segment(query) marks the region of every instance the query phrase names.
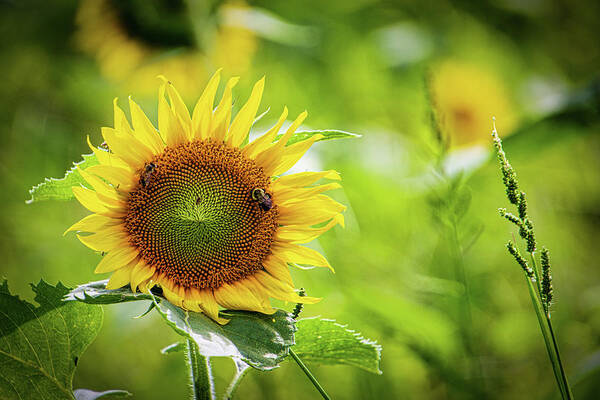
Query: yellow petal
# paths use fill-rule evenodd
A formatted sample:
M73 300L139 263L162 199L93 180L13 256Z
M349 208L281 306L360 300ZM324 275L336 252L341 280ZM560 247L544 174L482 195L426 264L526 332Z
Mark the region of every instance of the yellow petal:
M122 230L121 226L111 226L112 230L106 229L94 234L83 236L78 234L77 237L81 242L92 250L104 252L112 250L123 246L124 245L128 246L126 234Z
M69 232L73 231L88 232L96 232L107 226L117 224L121 221L101 215L97 214L92 214L85 217L79 221L74 224L65 231L63 235L65 235Z
M259 271L251 276L262 286L268 291L270 296L280 300L301 303L313 304L319 302L319 298L304 296L299 296L296 292L293 287L283 282L278 280L266 272L264 271Z
M321 194L308 199L296 201L291 201L277 206L280 214L278 221L280 225L314 225L328 220L332 218L337 214L345 210L346 207L327 196Z
M262 97L265 81L264 77L257 82L254 86L248 101L241 109L231 125L227 138L227 143L233 147L239 147L247 136L255 118Z
M324 178L332 180L342 180L338 172L333 170L326 170L328 171L312 172L303 172L282 176L275 180L272 184L275 187L281 186L300 187L306 186L311 184L319 180Z
M139 252L135 248L128 246L112 250L105 254L100 262L95 269L95 273L100 273L111 272L116 270L128 264L138 256Z
M105 197L111 205L122 206L122 197L116 192L114 188L99 178L91 174L86 170L77 167L77 170L80 174L92 187L96 192L98 196L101 195ZM115 201L120 204L114 204Z
M120 268L113 272L106 286L106 289L111 290L117 289L122 287L130 283L131 273L134 267L134 263L131 263L126 266Z
M180 295L178 291L176 289L175 291L170 289L165 285L161 283L161 287L163 291L164 296L166 297L168 301L177 306L183 308L183 300L184 300ZM166 279L161 280L166 282Z
M140 259L133 269L131 276L131 288L133 292L136 292L138 286L143 282L151 278L156 270L152 267L148 266L144 260Z
M300 200L309 198L323 192L340 188L342 187L339 183L332 183L305 188L298 188L282 186L280 185L273 189L273 199L276 204L282 204L288 201Z
M104 139L108 145L111 151L128 164L134 170L139 168L153 158L152 151L146 146L132 136L120 135L114 129L103 127L101 131Z
M180 119L173 111L169 105L165 96L167 82L165 79L159 88L158 119L158 124L160 133L167 146L174 147L180 144L185 143L188 139L186 132L181 124Z
M212 319L220 324L226 324L229 320L219 317L219 307L214 296L212 289L197 290L192 291L192 296L198 300L198 304L204 313Z
M217 302L219 304L225 308L237 310L257 311L265 313L272 313L276 311L270 307L266 307L254 295L251 291L240 282L236 282L232 284L226 283L222 286L214 291L214 295Z
M113 166L129 170L130 168L128 164L119 158L114 154L110 152L100 148L93 146L90 141L89 134L87 137L87 141L90 148L93 151L101 165Z
M259 153L263 151L269 147L272 143L288 115L288 110L285 106L284 109L277 123L268 131L264 134L247 145L243 148L243 152L246 157L253 159Z
M129 100L130 111L132 118L132 122L136 137L143 143L149 147L155 155L161 154L165 146L163 141L158 132L138 105L130 97Z
M344 225L344 218L342 214L337 214L328 224L320 228L312 228L308 226L301 226L295 225L278 227L275 237L277 241L288 242L298 244L307 243L314 240L337 224Z
M116 190L127 191L134 187L137 183L135 177L130 170L122 168L105 165L95 165L86 169L86 171L96 175L106 180L112 184Z
M95 191L86 188L79 186L81 187L72 187L72 191L77 200L86 208L90 211L94 213L102 214L108 211L108 210L104 203L98 199L98 197Z
M133 131L123 111L118 105L118 99L114 98L113 102L114 114L114 129L120 132L125 135L133 135Z
M191 137L191 120L189 112L183 100L179 94L170 81L163 77L159 77L166 81L166 89L169 100L173 113L178 119L189 141Z
M192 137L194 138L203 139L209 137L209 132L213 108L214 99L220 80L220 75L221 69L218 69L208 83L204 91L198 100L193 112L192 121Z
M272 253L283 260L290 263L303 264L319 267L326 267L334 271L330 264L322 254L313 249L295 244L279 242L274 242L272 245Z
M314 142L323 138L323 135L317 134L308 139L285 148L279 161L266 169L264 173L267 175L279 175L285 172L295 165L298 161L314 143Z
M282 155L282 152L290 137L293 135L295 131L301 124L306 118L308 114L305 110L303 113L301 113L291 125L283 136L275 143L270 146L265 150L260 153L256 155L256 161L259 166L270 167L278 162Z
M210 137L218 142L224 140L228 129L231 117L232 99L232 89L239 82L239 77L232 77L228 82L225 88L222 99L217 107L211 120Z
M277 279L286 283L291 286L293 286L293 283L287 263L275 256L271 254L267 259L263 261L263 266L268 273L273 276Z

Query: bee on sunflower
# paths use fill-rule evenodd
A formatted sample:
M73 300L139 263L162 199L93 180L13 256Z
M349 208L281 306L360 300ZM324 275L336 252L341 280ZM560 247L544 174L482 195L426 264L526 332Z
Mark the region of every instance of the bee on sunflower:
M133 291L148 291L154 286L159 286L168 300L181 308L203 313L221 324L228 322L219 316L219 306L232 309L273 313L270 298L299 303L316 303L319 298L297 295L287 264L301 264L331 268L324 255L304 245L338 224L343 225L344 206L322 193L340 187L337 182L312 185L321 179L341 180L337 171L306 172L284 175L321 136L317 134L305 140L288 145L289 140L308 115L302 112L276 141L277 135L288 115L286 107L274 126L249 144L247 139L258 109L265 83L264 78L256 83L247 102L231 122L232 91L239 78L229 79L216 109L213 105L220 78L219 70L211 79L190 114L177 90L163 77L158 94L158 129L156 129L138 105L130 98L131 125L114 99L114 128L101 128L107 148L94 146L87 141L100 163L79 171L90 187L73 187L73 195L92 213L70 227L67 231L78 231L78 238L87 248L106 253L96 268L97 273L112 273L106 289L115 289L129 284Z

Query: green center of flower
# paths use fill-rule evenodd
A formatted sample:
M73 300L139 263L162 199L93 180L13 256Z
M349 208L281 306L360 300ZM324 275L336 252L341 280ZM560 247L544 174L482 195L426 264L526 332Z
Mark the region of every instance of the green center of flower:
M267 210L251 195L257 187L268 193L270 180L253 161L245 158L239 149L208 141L196 141L183 144L175 148L169 148L140 171L140 185L130 194L128 213L125 220L125 226L130 235L130 243L137 247L142 258L175 284L188 288L218 288L224 283L230 283L242 279L262 268L262 262L269 253L277 227L277 210L275 206Z

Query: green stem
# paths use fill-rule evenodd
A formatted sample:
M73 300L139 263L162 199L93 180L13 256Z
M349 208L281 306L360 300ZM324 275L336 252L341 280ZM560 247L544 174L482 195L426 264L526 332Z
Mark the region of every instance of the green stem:
M549 352L551 347L554 357L550 356L555 374L563 399L572 399L574 398L568 382L567 376L562 362L558 345L550 317L547 305L541 303L541 297L542 290L538 272L538 269L534 253L530 253L533 268L536 279L537 286L539 297L536 295L536 313L539 314L542 311L543 318L538 314L538 320ZM542 310L537 310L541 304Z
M565 388L566 399L574 399L573 393L572 393L564 367L561 358L557 340L554 331L551 321L548 314L546 314L546 319L548 327L554 348L556 352L556 356L559 367L564 388Z
M462 322L460 326L465 343L465 348L469 358L469 367L472 379L475 378L475 384L481 393L485 393L483 382L483 368L475 350L477 344L473 334L474 330L472 313L471 308L471 298L470 287L466 277L464 258L464 253L458 234L457 222L453 217L452 222L452 243L454 248L455 266L455 279L463 286L465 293L463 301L460 302L461 316Z
M550 326L550 322L547 318L542 305L538 296L536 293L532 280L527 277L526 279L528 286L529 292L532 302L544 340L546 347L552 366L556 381L563 399L569 400L574 399L568 385L562 364L558 355L558 347L553 334L551 342L547 326Z
M232 381L227 389L226 393L224 397L225 400L231 400L240 383L242 379L250 369L248 365L244 363L243 365L236 362L236 373Z
M201 355L195 342L188 338L186 352L189 364L193 395L193 400L215 400L214 388L211 369L209 359Z
M294 351L290 348L289 352L292 357L303 371L315 387L320 393L325 400L331 400L331 399L324 389L306 366Z

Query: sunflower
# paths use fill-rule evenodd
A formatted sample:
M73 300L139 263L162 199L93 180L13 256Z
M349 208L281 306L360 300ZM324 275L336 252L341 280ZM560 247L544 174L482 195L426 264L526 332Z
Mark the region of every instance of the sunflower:
M167 75L178 84L185 99L190 98L202 89L197 78L206 76L209 65L220 65L237 74L243 73L249 68L258 44L255 34L240 23L232 23L229 15L239 13L249 8L244 2L222 3L215 12L218 22L216 26L208 19L199 23L196 31L188 14L193 13L183 1L153 1L83 0L77 10L75 41L77 47L95 59L103 76L110 80L138 93L147 94L154 91L154 80L157 74Z
M132 290L148 291L152 286L159 286L168 300L181 308L204 313L217 322L226 323L219 315L219 307L273 313L270 298L303 303L315 303L320 299L300 296L295 291L287 264L309 265L332 268L325 257L315 250L301 245L310 242L337 224L343 225L344 206L322 193L341 186L336 182L314 185L320 179L341 180L337 171L304 172L280 176L295 164L321 135L288 145L288 141L307 116L306 112L301 113L279 139L274 141L289 113L285 107L276 125L255 140L247 144L247 138L257 112L264 88L264 78L256 83L247 102L231 122L232 90L239 78L229 79L221 100L213 112L213 101L221 78L218 71L208 83L191 115L173 85L164 78L159 90L158 131L152 124L138 105L130 98L131 125L114 99L114 128L101 128L106 146L95 147L88 141L100 164L79 171L91 188L73 187L73 193L80 203L93 212L66 230L91 233L77 236L84 245L105 254L96 268L96 273L113 272L106 288L115 289L129 284Z
M518 116L512 103L506 87L493 72L481 66L454 60L446 60L435 67L429 83L429 87L444 141L452 148L478 145L489 142L489 130L491 119L495 115L503 127L502 131L509 133L515 128L518 122Z

